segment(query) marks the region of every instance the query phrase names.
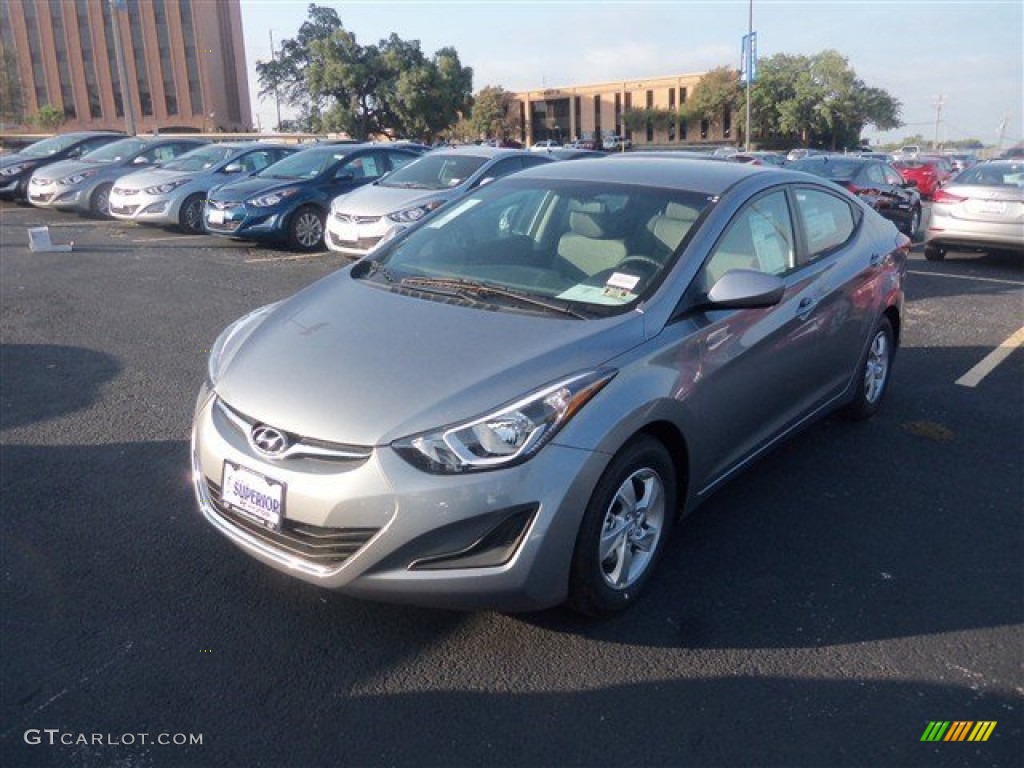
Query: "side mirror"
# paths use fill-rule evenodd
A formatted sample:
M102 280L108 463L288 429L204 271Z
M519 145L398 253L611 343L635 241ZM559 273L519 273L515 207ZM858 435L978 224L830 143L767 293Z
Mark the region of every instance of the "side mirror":
M907 180L901 185L905 188L909 189L913 188L914 189L918 188L918 184L916 180L910 179L912 180Z
M477 187L482 187L489 184L497 178L489 176L481 179L478 183Z
M777 305L781 300L785 291L785 283L781 278L758 271L745 269L735 269L727 272L717 280L708 293L706 301L700 304L699 309L745 309L764 308Z
M335 181L353 181L355 178L354 174L350 172L340 173L335 177Z
M241 173L243 170L242 165L238 162L232 162L225 166L222 170L223 173L228 174L234 174Z
M140 156L135 158L132 162L133 165L143 165L151 163L145 156Z

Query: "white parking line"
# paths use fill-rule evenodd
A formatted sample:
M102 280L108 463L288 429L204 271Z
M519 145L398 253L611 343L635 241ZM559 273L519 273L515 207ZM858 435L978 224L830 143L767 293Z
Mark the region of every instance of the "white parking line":
M180 234L170 236L145 238L132 240L133 243L161 242L164 241L181 241L187 237L197 238L198 237L204 237L208 238L213 236L206 235L188 236Z
M1023 326L954 383L967 387L975 387L1016 349L1024 345L1024 327Z
M972 281L976 281L1018 286L1024 288L1024 281L1017 281L993 278L971 276L937 272L931 272L908 270L909 274L924 276L944 277L948 278Z

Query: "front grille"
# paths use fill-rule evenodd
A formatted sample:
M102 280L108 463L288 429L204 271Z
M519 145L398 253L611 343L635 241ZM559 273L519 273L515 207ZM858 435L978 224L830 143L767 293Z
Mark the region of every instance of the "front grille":
M242 223L242 221L226 221L222 223L213 223L208 220L205 223L207 228L211 230L230 232L237 230Z
M139 190L135 189L118 187L115 186L112 191L113 194L117 194L125 196L133 196L139 193Z
M368 251L375 247L380 239L379 237L360 238L355 241L349 241L338 238L333 232L329 232L329 236L332 243L340 248L364 251Z
M355 216L336 212L333 217L338 221L344 223L367 224L371 224L379 222L382 217L378 216Z
M340 565L362 548L380 529L376 528L336 528L316 526L286 519L282 521L282 532L271 531L229 508L222 502L220 486L207 479L206 485L214 510L223 520L268 544L278 550L320 566Z
M138 205L120 206L110 205L110 212L123 215L133 215L139 207Z
M53 193L46 193L42 194L38 193L32 193L30 196L31 200L41 202L48 202L54 198L55 194Z
M36 178L32 180L32 186L47 187L53 185L55 181L54 179Z

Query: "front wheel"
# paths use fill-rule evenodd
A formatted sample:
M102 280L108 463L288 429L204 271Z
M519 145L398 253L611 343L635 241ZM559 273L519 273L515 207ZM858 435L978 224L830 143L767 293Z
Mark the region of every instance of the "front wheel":
M857 389L854 399L844 408L844 415L853 420L864 420L874 415L878 410L887 391L895 350L894 335L891 323L887 317L882 317L875 329L870 344L859 368Z
M293 250L312 251L322 248L324 235L324 216L318 209L312 206L304 206L296 211L293 215L288 228L288 243Z
M112 183L104 183L95 189L90 198L89 207L89 211L92 216L100 218L110 218L109 196L113 185Z
M929 261L943 261L945 258L945 250L937 246L931 245L926 245L924 248L924 252L925 258Z
M622 611L630 605L646 585L663 550L677 507L677 491L675 469L667 450L659 441L644 435L626 445L613 459L598 482L584 513L574 550L570 579L569 604L573 609L592 616L606 616Z
M202 234L204 231L203 212L205 197L202 193L198 193L190 196L182 203L179 213L179 226L182 231L191 234Z

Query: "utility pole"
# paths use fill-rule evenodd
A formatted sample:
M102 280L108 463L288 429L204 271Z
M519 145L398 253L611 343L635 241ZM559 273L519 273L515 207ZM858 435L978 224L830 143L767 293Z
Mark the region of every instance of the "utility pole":
M279 94L277 82L277 78L275 76L274 92L277 121L275 128L275 132L280 132L281 118L281 114ZM273 34L272 28L269 32L271 57L272 61L276 62Z
M997 148L997 155L1001 155L1005 138L1005 134L1009 116L1005 114L999 126L999 134Z
M128 86L126 69L122 44L122 36L121 11L127 12L126 0L109 0L116 60L124 113L126 134L133 137L136 133L136 128L131 90Z
M935 136L933 144L933 149L938 150L939 148L939 134L942 108L944 104L944 96L940 94L935 105L936 107Z

